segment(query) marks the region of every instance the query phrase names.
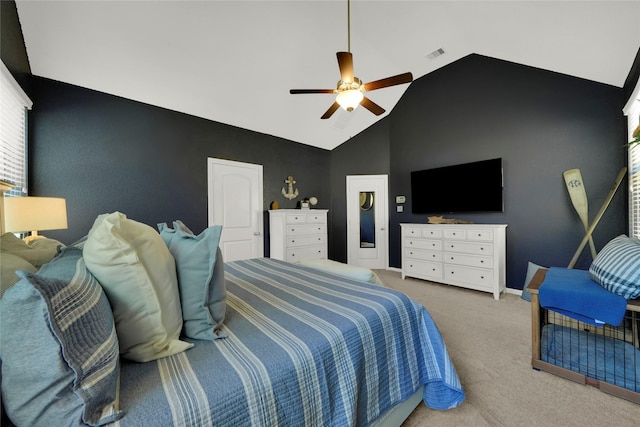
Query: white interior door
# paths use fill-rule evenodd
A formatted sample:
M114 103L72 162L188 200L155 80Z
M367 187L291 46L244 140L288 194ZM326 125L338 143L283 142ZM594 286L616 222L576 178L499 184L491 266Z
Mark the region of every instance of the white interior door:
M348 264L356 265L374 269L388 269L388 175L358 175L356 176L347 176L347 258Z
M208 158L208 220L209 226L216 224L223 226L219 244L225 261L230 261L260 257L264 257L263 224L263 167L260 165L210 158Z

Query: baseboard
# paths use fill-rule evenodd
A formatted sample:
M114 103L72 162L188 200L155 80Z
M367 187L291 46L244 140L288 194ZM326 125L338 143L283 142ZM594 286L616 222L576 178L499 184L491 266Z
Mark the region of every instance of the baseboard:
M520 296L522 296L523 291L519 289L516 289L507 287L505 290L505 293L512 294ZM402 273L402 269L401 268L393 267L389 267L385 270L390 271L396 272L398 273Z
M522 296L522 290L518 289L508 288L508 286L505 290L505 293L513 294L515 295Z

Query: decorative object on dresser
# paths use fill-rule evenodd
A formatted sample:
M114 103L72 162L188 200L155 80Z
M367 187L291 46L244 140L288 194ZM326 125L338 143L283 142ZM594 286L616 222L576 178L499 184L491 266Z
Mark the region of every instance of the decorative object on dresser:
M506 287L506 225L502 224L418 224L402 223L401 227L402 245L402 275L403 279L407 276L493 293L494 299L499 300L500 294Z
M297 209L280 209L278 210L269 210L270 228L270 257L277 259L293 262L306 258L327 258L327 210L317 209L310 211L304 211Z
M442 216L432 216L428 217L428 223L431 224L473 224L473 221L464 220L451 218L445 218Z

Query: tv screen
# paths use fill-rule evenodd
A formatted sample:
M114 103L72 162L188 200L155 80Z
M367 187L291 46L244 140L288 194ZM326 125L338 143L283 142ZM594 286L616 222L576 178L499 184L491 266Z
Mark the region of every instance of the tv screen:
M503 212L503 191L502 158L487 160L411 172L411 197L413 214L446 213L479 212Z

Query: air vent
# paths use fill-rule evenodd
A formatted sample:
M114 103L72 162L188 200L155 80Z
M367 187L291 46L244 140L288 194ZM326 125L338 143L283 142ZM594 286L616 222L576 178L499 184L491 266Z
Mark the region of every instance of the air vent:
M434 59L444 54L446 52L441 48L438 49L426 55L428 59Z

